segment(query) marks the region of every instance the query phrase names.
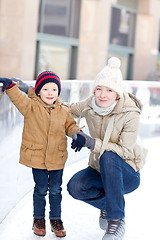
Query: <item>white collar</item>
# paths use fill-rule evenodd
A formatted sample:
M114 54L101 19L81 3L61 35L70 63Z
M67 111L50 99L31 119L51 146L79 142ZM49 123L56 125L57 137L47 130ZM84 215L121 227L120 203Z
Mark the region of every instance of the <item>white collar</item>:
M118 101L117 100L110 106L106 108L99 107L96 103L95 96L93 96L92 100L91 104L92 103L93 110L99 115L105 116L106 115L107 115L112 112Z

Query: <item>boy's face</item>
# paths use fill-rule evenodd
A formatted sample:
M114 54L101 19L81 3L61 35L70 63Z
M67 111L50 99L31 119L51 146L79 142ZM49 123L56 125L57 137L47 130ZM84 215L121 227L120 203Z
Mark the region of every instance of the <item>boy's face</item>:
M39 93L40 94L38 94L43 101L44 102L49 105L52 105L55 100L56 102L58 95L58 88L57 84L56 84L52 82L48 82L50 83L46 83L45 86L44 84Z

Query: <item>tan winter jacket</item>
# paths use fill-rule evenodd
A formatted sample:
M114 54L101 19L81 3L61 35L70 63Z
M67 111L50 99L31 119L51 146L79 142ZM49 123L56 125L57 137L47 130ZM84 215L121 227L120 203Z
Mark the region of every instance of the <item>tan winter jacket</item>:
M45 104L35 93L33 88L30 88L28 94L29 98L18 89L17 85L6 91L7 94L10 98L13 103L18 109L24 117L24 125L22 139L22 143L20 153L20 163L33 168L53 170L63 169L67 158L67 139L66 135L71 137L73 133L79 131L75 121L71 116L67 107L65 106L57 99L55 106L50 107Z
M89 130L91 137L95 139L95 149L91 152L89 160L89 166L99 171L99 159L104 151L112 151L116 153L125 161L136 171L140 170L143 166L145 162L147 151L142 145L137 143L137 139L139 127L140 119L140 115L142 108L140 101L132 94L124 93L124 98L120 99L114 109L109 115L101 116L94 112L91 102L93 96L90 97L80 102L75 104L71 104L70 108L73 115L77 117L85 117Z

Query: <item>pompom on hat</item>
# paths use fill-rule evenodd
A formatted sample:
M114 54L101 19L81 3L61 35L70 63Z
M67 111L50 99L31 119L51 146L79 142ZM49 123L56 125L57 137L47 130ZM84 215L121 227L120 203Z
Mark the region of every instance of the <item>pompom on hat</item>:
M44 85L47 83L52 82L56 84L57 84L58 88L58 96L60 95L61 89L61 82L59 77L58 76L58 75L51 71L45 71L41 73L40 73L37 78L35 86L35 92L37 96L39 92L43 86Z
M123 96L123 92L122 79L123 81L121 70L120 71L121 62L119 58L115 57L111 57L108 61L107 67L106 65L97 75L95 79L94 86L94 91L97 86L104 86L112 89L121 97Z

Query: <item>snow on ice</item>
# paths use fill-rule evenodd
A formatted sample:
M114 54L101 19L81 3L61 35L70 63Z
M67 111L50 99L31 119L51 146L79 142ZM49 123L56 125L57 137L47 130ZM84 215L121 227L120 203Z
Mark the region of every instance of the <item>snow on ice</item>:
M145 140L144 142L147 147L149 147L148 159L146 164L141 173L141 186L133 193L126 195L126 232L124 240L151 240L159 236L159 223L160 205L159 207L160 200L160 196L158 191L160 179L159 171L160 163L158 155L159 138L152 138L154 139ZM66 189L66 184L72 175L79 170L87 166L88 159L84 157L84 159L65 168L63 179L63 192L62 213L62 217L67 234L67 236L63 239L72 240L101 240L104 234L103 230L100 229L98 223L99 215L99 211L91 206L80 201L73 199L68 193ZM15 207L0 225L0 239L5 240L32 240L40 238L33 234L32 227L32 191L30 191ZM47 235L42 239L57 239L50 229L48 215L48 204L47 202L46 213Z

